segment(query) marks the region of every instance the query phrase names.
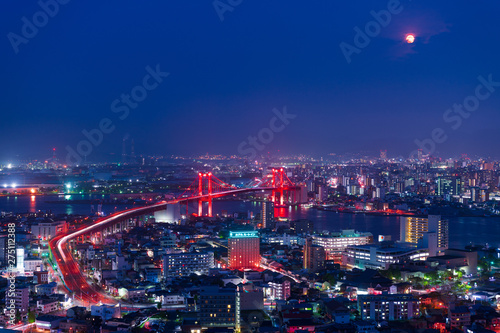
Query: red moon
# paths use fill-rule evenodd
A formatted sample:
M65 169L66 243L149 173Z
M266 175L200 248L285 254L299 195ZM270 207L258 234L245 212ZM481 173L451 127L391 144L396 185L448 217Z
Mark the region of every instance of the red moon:
M412 34L408 34L405 39L407 43L413 43L415 40L415 36Z

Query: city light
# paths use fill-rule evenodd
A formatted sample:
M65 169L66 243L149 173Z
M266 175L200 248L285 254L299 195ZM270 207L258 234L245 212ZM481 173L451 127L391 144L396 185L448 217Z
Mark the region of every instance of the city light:
M41 0L28 7L21 1L9 1L3 10L4 64L2 107L4 119L0 172L0 275L2 280L2 328L20 331L101 332L119 330L134 332L315 332L324 331L369 332L430 329L438 333L500 333L499 271L500 263L500 150L496 145L495 108L500 98L500 73L496 71L500 44L495 40L500 3L432 2L338 2L324 6L270 2L261 11L240 0L213 0L201 6L185 2L151 1L142 6L120 5L105 0L96 8L87 2L66 6L64 0ZM84 39L78 38L83 26L74 13L91 16L92 29L84 29Z

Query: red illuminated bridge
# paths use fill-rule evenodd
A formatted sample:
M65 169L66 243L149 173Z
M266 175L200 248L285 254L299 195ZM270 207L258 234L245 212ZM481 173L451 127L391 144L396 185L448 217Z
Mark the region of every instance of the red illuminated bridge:
M198 217L203 215L202 207L204 201L208 202L208 216L212 216L212 202L214 198L243 193L261 191L271 191L271 200L278 206L298 202L296 193L300 188L289 180L283 169L272 169L271 173L262 179L257 179L244 188L238 188L223 182L211 173L199 173L197 178L183 194L174 200L160 202L152 205L130 209L112 214L106 217L98 219L95 223L56 237L49 242L52 256L58 267L65 284L68 290L75 293L75 297L81 298L82 302L91 304L98 303L117 304L116 300L101 292L99 288L89 285L78 264L74 259L67 243L88 241L95 239L102 240L108 235L135 227L135 217L149 215L157 211L165 210L168 204L187 203L191 201L198 201Z

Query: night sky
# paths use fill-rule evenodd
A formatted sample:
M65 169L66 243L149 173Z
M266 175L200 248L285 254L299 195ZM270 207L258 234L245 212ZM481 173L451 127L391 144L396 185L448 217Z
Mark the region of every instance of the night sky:
M446 122L443 118L446 110L475 94L479 75L500 82L500 1L401 1L399 13L391 15L391 21L370 39L369 44L352 54L348 64L339 45L343 42L354 46L355 26L363 30L373 18L371 11L387 10L390 1L290 1L220 0L232 10L219 15L212 1L72 1L59 5L58 11L44 23L40 5L35 1L5 0L0 15L0 29L3 34L0 44L1 133L0 163L17 159L50 157L52 146L66 157L66 146L75 148L85 137L82 131L97 128L102 119L110 118L112 129L87 157L89 161L120 160L123 138L134 139L136 154L238 154L238 144L270 125L274 108L296 115L262 150L271 152L321 154L366 151L376 155L380 149L388 149L388 156L407 155L417 147L414 141L429 138L434 128L441 128L447 136L446 142L436 144L435 154L448 158L463 153L500 157L497 145L500 138L500 86L491 93L467 119ZM170 73L147 82L151 88L144 99L126 111L112 112L125 105L121 100L112 108L113 102L142 84L148 68ZM23 16L31 25L34 16L42 22L36 33L23 40ZM409 32L416 35L413 45L403 41Z

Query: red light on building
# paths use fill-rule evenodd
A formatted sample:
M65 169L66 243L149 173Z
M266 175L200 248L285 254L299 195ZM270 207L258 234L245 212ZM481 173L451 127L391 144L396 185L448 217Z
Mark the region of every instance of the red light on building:
M439 323L434 323L434 326L433 324L432 328L440 331L440 333L442 333L446 332L446 327L445 323L441 323L437 322Z
M229 267L233 269L241 269L259 267L261 258L260 253L260 239L257 231L242 231L240 232L230 232L230 235L228 239L228 251Z

